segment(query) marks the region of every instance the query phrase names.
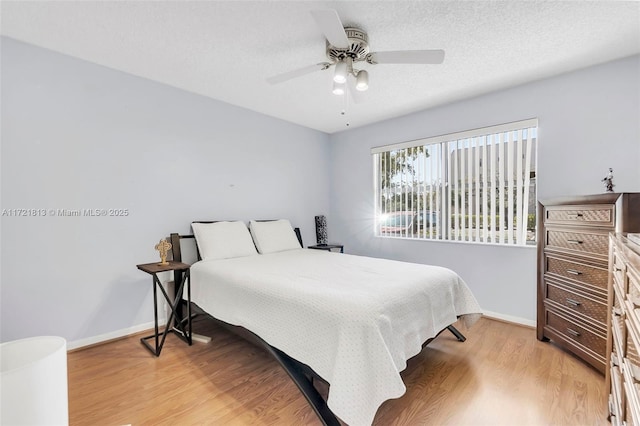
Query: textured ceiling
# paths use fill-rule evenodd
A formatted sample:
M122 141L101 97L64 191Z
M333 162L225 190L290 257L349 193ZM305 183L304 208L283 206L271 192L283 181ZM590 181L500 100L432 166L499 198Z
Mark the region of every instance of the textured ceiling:
M640 3L619 1L346 1L338 2L278 1L4 1L0 3L2 35L243 107L329 133L344 130L348 122L351 128L638 53L640 49ZM310 14L311 9L336 8L344 25L356 25L368 32L371 51L431 49L443 49L447 52L442 65L367 65L360 67L369 70L370 85L363 102L357 104L331 93L331 71L319 71L276 85L266 84L267 77L325 61L325 41Z

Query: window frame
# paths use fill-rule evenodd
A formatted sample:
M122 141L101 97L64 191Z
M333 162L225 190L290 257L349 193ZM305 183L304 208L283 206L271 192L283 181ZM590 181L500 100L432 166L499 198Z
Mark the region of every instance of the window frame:
M374 236L385 238L406 238L414 240L531 247L536 245L535 222L537 195L537 155L539 143L538 118L529 119L371 148L373 162L374 208ZM430 219L428 234L418 222L418 231L404 232L392 235L383 233L381 227L383 213L393 214L407 209ZM434 207L438 213L438 227L435 236L432 222ZM533 235L527 233L530 214L534 215ZM403 154L402 171L395 169L399 153ZM431 152L419 161L415 161L418 150ZM400 196L400 210L392 210L387 204L391 199L396 207L398 203ZM417 207L410 204L424 196ZM409 182L407 170L411 170L413 180ZM411 167L416 167L420 180L415 180L416 172ZM427 158L435 156L427 166ZM527 170L530 177L525 177Z

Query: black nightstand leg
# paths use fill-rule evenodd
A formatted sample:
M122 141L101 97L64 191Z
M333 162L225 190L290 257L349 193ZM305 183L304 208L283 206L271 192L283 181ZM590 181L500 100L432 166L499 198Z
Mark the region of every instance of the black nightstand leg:
M160 282L155 274L153 276L154 283L153 286L154 310L154 327L155 347L154 354L158 357L160 352L159 349L159 338L158 340L159 333L158 318L157 295L157 282Z
M187 294L187 317L189 334L188 339L189 345L193 344L192 343L192 327L191 304L191 293L190 288L191 290L190 279L190 270L187 270L186 273L188 275Z
M159 287L171 311L169 318L167 320L160 344L160 351L164 344L166 337L169 332L173 331L172 324L175 317L177 302L172 304L168 295L164 288L160 285ZM180 300L175 300L178 301Z
M155 356L159 356L162 348L162 344L159 341L158 309L157 304L157 286L161 286L160 281L154 273L153 276L153 289L154 311L154 335L144 337L140 339L141 343L151 351ZM153 347L146 341L152 338L155 340L155 347Z
M183 276L180 284L176 292L176 298L172 307L172 315L176 318L175 322L176 326L172 327L172 331L184 340L190 345L192 344L192 327L191 316L190 293L190 272L188 269ZM178 319L178 308L181 302L183 292L185 285L187 288L187 318ZM185 329L184 321L187 320L187 328Z

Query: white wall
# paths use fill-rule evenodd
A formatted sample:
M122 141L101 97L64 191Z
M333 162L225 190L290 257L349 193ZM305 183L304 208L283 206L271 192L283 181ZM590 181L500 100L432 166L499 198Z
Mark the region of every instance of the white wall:
M188 233L191 220L262 219L286 217L302 229L305 243L315 243L314 215L329 213L329 152L328 135L189 93L2 37L1 209L31 208L36 209L129 209L128 217L2 217L0 340L5 341L37 335L61 335L73 344L153 322L151 277L136 269L136 264L156 261L155 243L172 232Z
M382 239L372 237L373 199L371 147L533 117L540 118L539 198L602 192L601 177L613 166L617 191L640 191L640 56L615 62L329 136L233 106L2 37L1 148L1 208L68 209L124 208L131 213L126 217L1 217L0 341L45 334L62 335L72 344L147 325L152 321L151 278L134 268L136 264L156 260L155 242L173 232L188 233L191 220L272 218L287 217L302 230L306 244L315 241L313 215L328 213L329 239L345 243L346 252L447 266L457 271L469 284L485 310L533 324L535 317L535 249Z
M345 252L446 266L458 272L469 285L484 309L504 317L530 324L535 324L536 286L536 249L441 242L373 238L373 187L371 147L406 141L535 117L539 118L538 198L543 199L566 195L598 193L604 190L601 180L612 166L616 191L640 191L640 56L636 56L429 110L332 135L331 140L332 181L331 186L331 214L328 218L329 239L345 243Z

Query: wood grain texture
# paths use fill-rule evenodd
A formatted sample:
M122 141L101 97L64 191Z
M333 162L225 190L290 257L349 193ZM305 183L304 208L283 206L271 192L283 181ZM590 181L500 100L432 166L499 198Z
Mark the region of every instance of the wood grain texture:
M609 367L606 363L607 350L606 337L609 319L602 321L602 305L592 304L589 309L572 309L549 296L549 290L555 288L549 284L571 283L573 288L564 290L578 290L586 297L596 300L604 295L609 301L608 280L600 271L608 271L609 249L609 233L615 231L630 231L640 224L640 213L626 211L640 206L640 193L610 193L587 196L567 197L555 200L539 201L538 206L539 219L538 230L542 238L538 240L538 264L537 337L541 340L551 340L589 363L606 375ZM575 305L575 300L567 303ZM588 268L579 264L592 266Z
M141 345L136 336L70 353L68 357L70 425L320 425L318 419L287 375L265 352L200 316L194 319L194 332L213 337L209 344L196 343L190 347L173 335L168 337L161 356L157 359ZM463 344L446 331L409 362L403 376L408 391L400 398L385 402L378 411L373 425L578 425L607 425L606 391L603 376L579 359L551 344L537 341L534 329L482 318L475 326L468 331L458 325L468 338Z

